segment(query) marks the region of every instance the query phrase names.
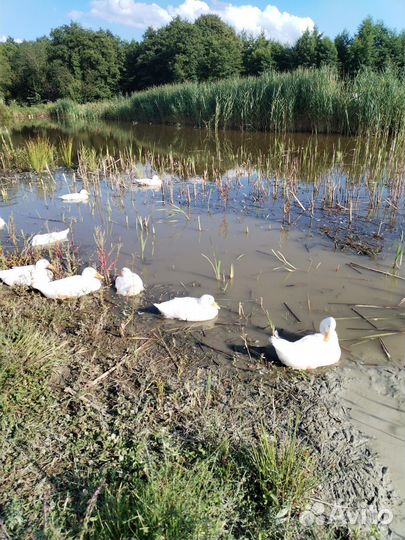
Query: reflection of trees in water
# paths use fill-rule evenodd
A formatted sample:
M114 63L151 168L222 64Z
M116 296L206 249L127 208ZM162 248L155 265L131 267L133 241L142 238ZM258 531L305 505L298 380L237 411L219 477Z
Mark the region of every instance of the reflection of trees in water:
M56 186L54 179L48 174L38 175L31 173L23 173L16 175L14 173L12 177L0 177L0 205L1 207L3 202L5 206L10 206L10 204L17 204L18 199L21 197L21 192L24 191L33 194L33 197L37 200L45 201L50 197L48 196L55 194Z
M219 132L182 127L85 121L78 120L64 123L40 122L14 127L11 134L14 144L23 145L29 137L46 136L57 146L62 138L71 138L73 142L73 155L77 156L77 150L82 144L93 147L101 154L107 153L115 155L130 147L134 156L148 158L152 155L163 165L174 160L187 162L193 165L197 174L216 171L221 174L232 168L242 167L258 171L269 177L300 181L313 181L327 175L341 174L349 182L356 182L360 179L385 178L389 183L390 177L404 169L404 152L396 140L394 145L387 141L329 135L288 134L280 135L266 133L233 131Z

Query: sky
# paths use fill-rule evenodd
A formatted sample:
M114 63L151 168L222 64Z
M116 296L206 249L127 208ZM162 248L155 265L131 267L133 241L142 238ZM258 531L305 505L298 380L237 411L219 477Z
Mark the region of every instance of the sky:
M264 0L64 0L0 0L0 41L4 41L8 35L17 40L30 40L49 34L50 30L74 20L86 27L94 29L108 29L126 40L140 40L148 25L158 28L168 23L174 17L178 15L193 22L200 14L215 13L239 32L243 30L254 35L264 31L266 37L292 44L307 28L311 29L316 25L321 32L332 38L345 28L352 34L355 33L362 20L369 15L375 20L381 20L389 27L399 31L405 27L405 0L272 0L271 4Z

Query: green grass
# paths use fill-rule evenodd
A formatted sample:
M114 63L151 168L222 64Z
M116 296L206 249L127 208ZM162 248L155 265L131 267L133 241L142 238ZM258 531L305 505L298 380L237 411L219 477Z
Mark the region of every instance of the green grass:
M55 149L51 142L46 138L39 137L37 138L28 140L26 144L26 149L29 163L31 167L35 172L40 173L44 172L47 168L51 168L53 164L54 160Z
M272 513L284 510L294 513L304 508L317 483L316 464L313 456L298 439L296 427L290 429L282 440L277 434L271 435L263 429L260 433L257 446L252 448L249 453L250 471L252 475L252 482L257 484L256 488L259 495L259 504L266 510Z
M69 137L69 138L65 139L61 138L59 144L59 152L63 166L67 168L72 168L73 164L73 139Z
M108 487L100 500L90 537L105 540L114 538L144 540L177 540L181 538L185 540L221 538L233 538L232 530L238 520L238 508L242 499L241 480L224 474L218 459L215 454L197 460L190 464L178 450L164 447L161 455L145 456L142 466L127 483Z

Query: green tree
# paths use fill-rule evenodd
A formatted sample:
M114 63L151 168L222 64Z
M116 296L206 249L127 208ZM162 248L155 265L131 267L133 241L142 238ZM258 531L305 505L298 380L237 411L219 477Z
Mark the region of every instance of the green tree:
M198 79L201 81L219 79L241 74L242 62L242 46L241 41L232 28L225 23L217 15L202 15L196 20L195 25L200 32L200 36L203 52L198 64Z
M141 44L134 40L130 42L123 44L123 48L124 62L123 69L121 75L121 79L119 84L120 90L123 94L129 94L136 89L137 76L136 69L136 64L141 48Z
M338 64L340 73L344 75L348 74L350 67L350 49L352 44L352 40L346 30L345 30L336 36L334 41L337 53Z
M12 72L11 97L21 103L36 104L44 101L47 72L48 49L49 43L48 38L41 38L35 41L25 41L19 44L12 42L8 42L8 51L9 61L12 68Z
M5 50L5 45L0 43L0 102L5 99L9 97L12 84L12 72L9 60Z
M404 49L403 46L404 38L389 29L381 22L374 23L371 17L367 17L361 24L357 33L354 37L350 52L349 70L352 75L356 74L360 69L366 67L375 70L383 70L389 67L395 67L399 69L403 66Z
M336 47L333 41L329 38L325 37L321 34L318 34L316 41L316 67L319 67L327 65L330 66L336 66L338 63L338 56Z
M200 32L194 24L176 18L166 26L158 30L150 28L145 32L143 42L131 51L127 64L127 70L131 83L129 90L146 88L154 85L191 80L198 80L198 66L203 54Z
M273 42L266 39L263 32L257 37L242 35L243 73L246 75L258 75L276 67L276 62L273 55Z
M297 41L292 52L294 67L320 67L324 65L336 65L338 58L337 51L334 43L328 38L323 36L323 34L318 32L316 26L313 31L307 29Z
M53 82L54 86L52 93L52 98L69 97L79 102L91 101L110 98L117 94L124 64L123 47L121 40L108 31L101 30L97 31L88 30L75 23L54 29L51 33L51 40L49 50L49 73L57 76Z

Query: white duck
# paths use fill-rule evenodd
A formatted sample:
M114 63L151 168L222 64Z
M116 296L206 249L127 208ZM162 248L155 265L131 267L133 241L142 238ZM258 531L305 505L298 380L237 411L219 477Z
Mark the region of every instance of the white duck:
M312 369L337 363L341 355L341 351L336 330L336 320L332 317L328 317L321 321L320 326L320 333L317 333L305 336L297 341L293 342L288 341L279 337L277 331L269 340L276 350L279 360L285 365L294 369Z
M0 279L10 287L19 286L31 286L34 280L40 277L48 281L52 279L53 275L51 271L52 267L47 259L40 259L33 265L20 266L18 267L15 266L10 269L0 271Z
M115 283L117 294L125 296L133 296L137 295L144 290L143 282L139 275L133 272L129 268L125 267L121 270L121 275L116 278Z
M152 187L161 187L162 183L162 181L159 177L158 175L153 175L152 178L133 178L133 182L141 186Z
M166 302L154 304L154 305L163 315L166 318L176 319L193 322L210 320L216 317L220 308L212 295L204 294L200 298L186 297L175 298Z
M59 232L55 232L42 234L38 234L33 237L31 243L32 246L40 246L49 245L57 242L66 241L69 233L69 228Z
M102 277L93 267L88 267L83 270L82 274L68 277L50 282L45 280L43 276L39 276L34 281L32 285L35 289L39 290L42 294L48 298L57 299L63 299L74 298L98 291L101 287L101 281Z
M0 230L4 228L6 224L5 220L4 219L0 217Z
M85 189L81 189L80 192L76 193L70 193L62 195L59 198L63 200L63 202L87 202L89 197L89 192Z

